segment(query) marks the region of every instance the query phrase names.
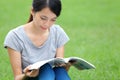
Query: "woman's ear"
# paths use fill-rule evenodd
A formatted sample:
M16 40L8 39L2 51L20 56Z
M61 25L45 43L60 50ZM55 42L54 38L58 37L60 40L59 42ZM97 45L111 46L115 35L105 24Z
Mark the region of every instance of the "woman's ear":
M34 17L35 12L34 11L33 6L31 9L31 15Z

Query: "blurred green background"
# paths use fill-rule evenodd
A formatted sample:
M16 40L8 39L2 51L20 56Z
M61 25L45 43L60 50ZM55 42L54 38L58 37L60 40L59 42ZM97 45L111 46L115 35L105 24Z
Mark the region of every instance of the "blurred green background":
M73 56L77 56L83 58L96 66L96 70L86 70L80 71L76 69L73 67L69 70L69 74L71 78L71 80L120 80L120 29L120 0L62 0L63 8L61 15L58 19L56 23L62 26L71 39L67 45L66 46L65 53L65 57ZM18 26L26 23L28 19L30 12L31 4L32 0L12 0L4 1L6 0L1 0L0 3L0 54L0 80L13 80L13 76L7 52L3 47L3 45L4 39L9 30L10 30Z

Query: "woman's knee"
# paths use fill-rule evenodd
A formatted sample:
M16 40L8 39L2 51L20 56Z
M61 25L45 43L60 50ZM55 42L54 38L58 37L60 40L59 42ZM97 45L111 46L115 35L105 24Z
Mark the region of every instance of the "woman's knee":
M54 70L55 76L55 80L71 80L65 68L61 67L55 67Z
M53 70L51 66L48 64L43 65L41 68L40 68L38 77L39 79L37 80L54 80L55 79L55 75Z

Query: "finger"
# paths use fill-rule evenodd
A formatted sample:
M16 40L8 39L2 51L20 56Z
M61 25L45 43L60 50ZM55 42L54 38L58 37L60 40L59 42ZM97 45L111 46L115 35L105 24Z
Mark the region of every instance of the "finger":
M29 72L31 72L30 67L31 66L27 66L23 71L24 73Z
M29 73L29 76L34 77L38 75L39 71L40 70L35 70L37 69L33 70Z
M60 67L65 67L67 65L65 64L61 64Z
M38 72L38 69L35 69L30 72L33 74Z

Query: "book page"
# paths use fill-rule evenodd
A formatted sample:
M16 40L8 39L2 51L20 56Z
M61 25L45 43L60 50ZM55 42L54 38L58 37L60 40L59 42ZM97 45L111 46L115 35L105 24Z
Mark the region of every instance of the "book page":
M51 59L47 60L41 61L35 63L31 65L30 66L30 70L34 69L38 69L45 64L52 60L53 60L55 59Z
M37 62L31 65L29 66L31 66L30 69L30 70L34 69L38 69L45 64L48 63L53 67L55 67L56 65L56 67L60 66L60 65L65 63L65 61L61 58L54 58L52 59L46 60Z
M37 62L31 65L29 66L31 66L30 69L30 70L34 69L38 69L45 64L48 63L53 67L58 67L63 65L64 64L69 63L76 68L80 70L89 69L93 69L96 67L94 65L81 58L77 57L70 57L68 58L63 58L65 59L61 58L55 58L47 60Z
M87 61L81 58L77 57L69 57L71 58L66 58L65 61L68 62L75 67L80 70L89 69L95 69L95 66Z

